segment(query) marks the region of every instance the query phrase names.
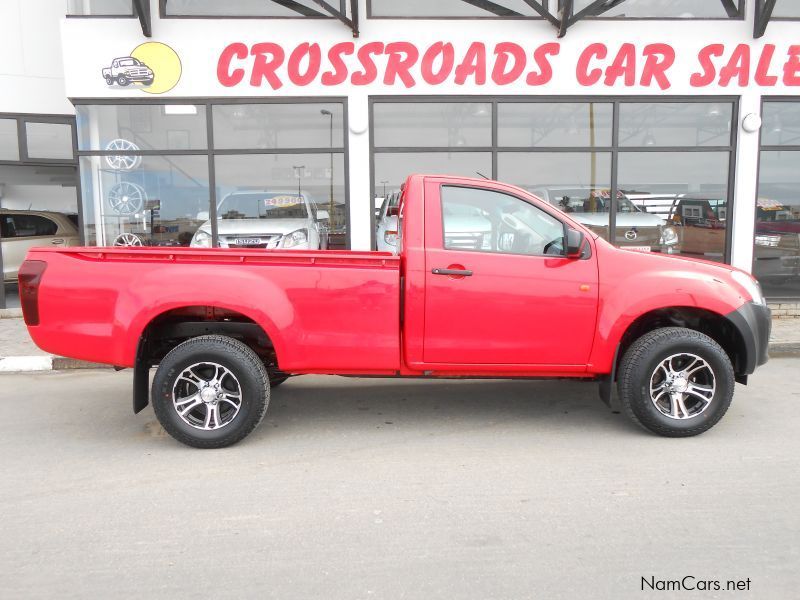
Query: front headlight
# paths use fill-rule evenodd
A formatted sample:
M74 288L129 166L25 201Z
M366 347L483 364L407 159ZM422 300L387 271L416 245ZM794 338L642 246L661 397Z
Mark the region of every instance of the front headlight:
M673 227L666 227L662 229L661 236L661 245L673 245L678 243L679 239L678 235L676 231Z
M295 247L308 242L308 233L307 229L301 229L284 236L282 243L282 248L290 248Z
M740 284L751 297L753 303L760 305L765 305L766 302L762 292L760 284L751 276L741 271L732 271L732 277L736 282Z
M198 247L211 248L211 235L205 231L201 230L197 230L192 239L190 243L190 247Z

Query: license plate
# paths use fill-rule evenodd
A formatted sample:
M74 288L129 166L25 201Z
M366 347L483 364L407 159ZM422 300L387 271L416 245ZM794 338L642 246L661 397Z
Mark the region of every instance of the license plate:
M624 246L625 249L642 252L651 252L651 247L649 246Z
M236 238L235 243L239 245L258 245L262 243L260 238Z

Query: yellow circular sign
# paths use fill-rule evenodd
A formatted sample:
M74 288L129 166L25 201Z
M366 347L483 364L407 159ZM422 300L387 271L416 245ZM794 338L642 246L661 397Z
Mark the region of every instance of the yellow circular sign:
M155 94L161 94L173 89L181 77L182 67L180 59L175 51L167 45L159 42L147 42L138 46L131 52L131 56L148 66L154 72L154 79L151 85L141 88L144 92Z

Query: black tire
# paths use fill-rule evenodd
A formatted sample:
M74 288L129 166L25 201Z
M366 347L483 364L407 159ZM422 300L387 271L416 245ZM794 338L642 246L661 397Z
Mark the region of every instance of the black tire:
M667 437L689 437L705 432L716 424L725 414L731 403L735 385L734 374L730 359L724 350L710 336L687 328L669 327L655 330L646 334L634 342L625 353L619 369L618 388L620 399L625 411L633 421L649 431ZM678 355L675 364L682 373L689 371L690 358L683 357L682 353L697 357L706 363L706 367L698 367L697 374L675 380L676 386L701 384L712 389L705 392L710 400L700 402L695 394L677 394L687 402L686 407L674 401L666 382L667 369L660 366L670 357ZM654 393L656 401L651 398L651 387L654 381L668 388L659 393L657 384ZM697 377L706 379L698 382Z
M152 85L154 80L152 79L145 79L147 80L143 80L143 82L144 86L148 86Z
M121 86L127 86L130 82L130 81L125 75L121 74L117 76L117 83Z
M106 77L105 75L105 80L108 86L114 85L113 84L115 80L114 79L114 78L109 75L107 75Z
M208 335L190 339L178 345L165 356L157 369L152 386L152 401L155 414L162 427L177 441L196 448L223 448L239 442L253 431L263 420L269 403L270 391L269 377L266 368L256 353L240 341L225 336ZM220 401L215 424L212 417L211 422L216 428L204 430L197 420L211 410L208 402L202 402L184 418L179 414L173 399L173 391L179 386L195 386L197 390L196 397L200 398L200 385L188 383L189 379L184 376L191 366L205 363L218 365L227 370L233 381L238 386L240 399L235 414L231 407L236 403L226 400ZM194 388L188 387L181 396L190 396ZM224 375L219 379L224 389L224 384ZM228 410L228 416L222 413Z

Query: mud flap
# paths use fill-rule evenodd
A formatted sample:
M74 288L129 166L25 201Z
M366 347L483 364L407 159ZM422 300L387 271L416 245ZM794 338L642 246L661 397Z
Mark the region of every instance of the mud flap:
M148 360L146 360L146 339L143 337L138 343L133 375L133 411L136 415L149 405L149 377L150 365Z
M616 373L620 346L618 345L615 351L612 364L612 369L610 374L600 379L598 389L601 400L615 413L621 412L621 404L616 389Z

